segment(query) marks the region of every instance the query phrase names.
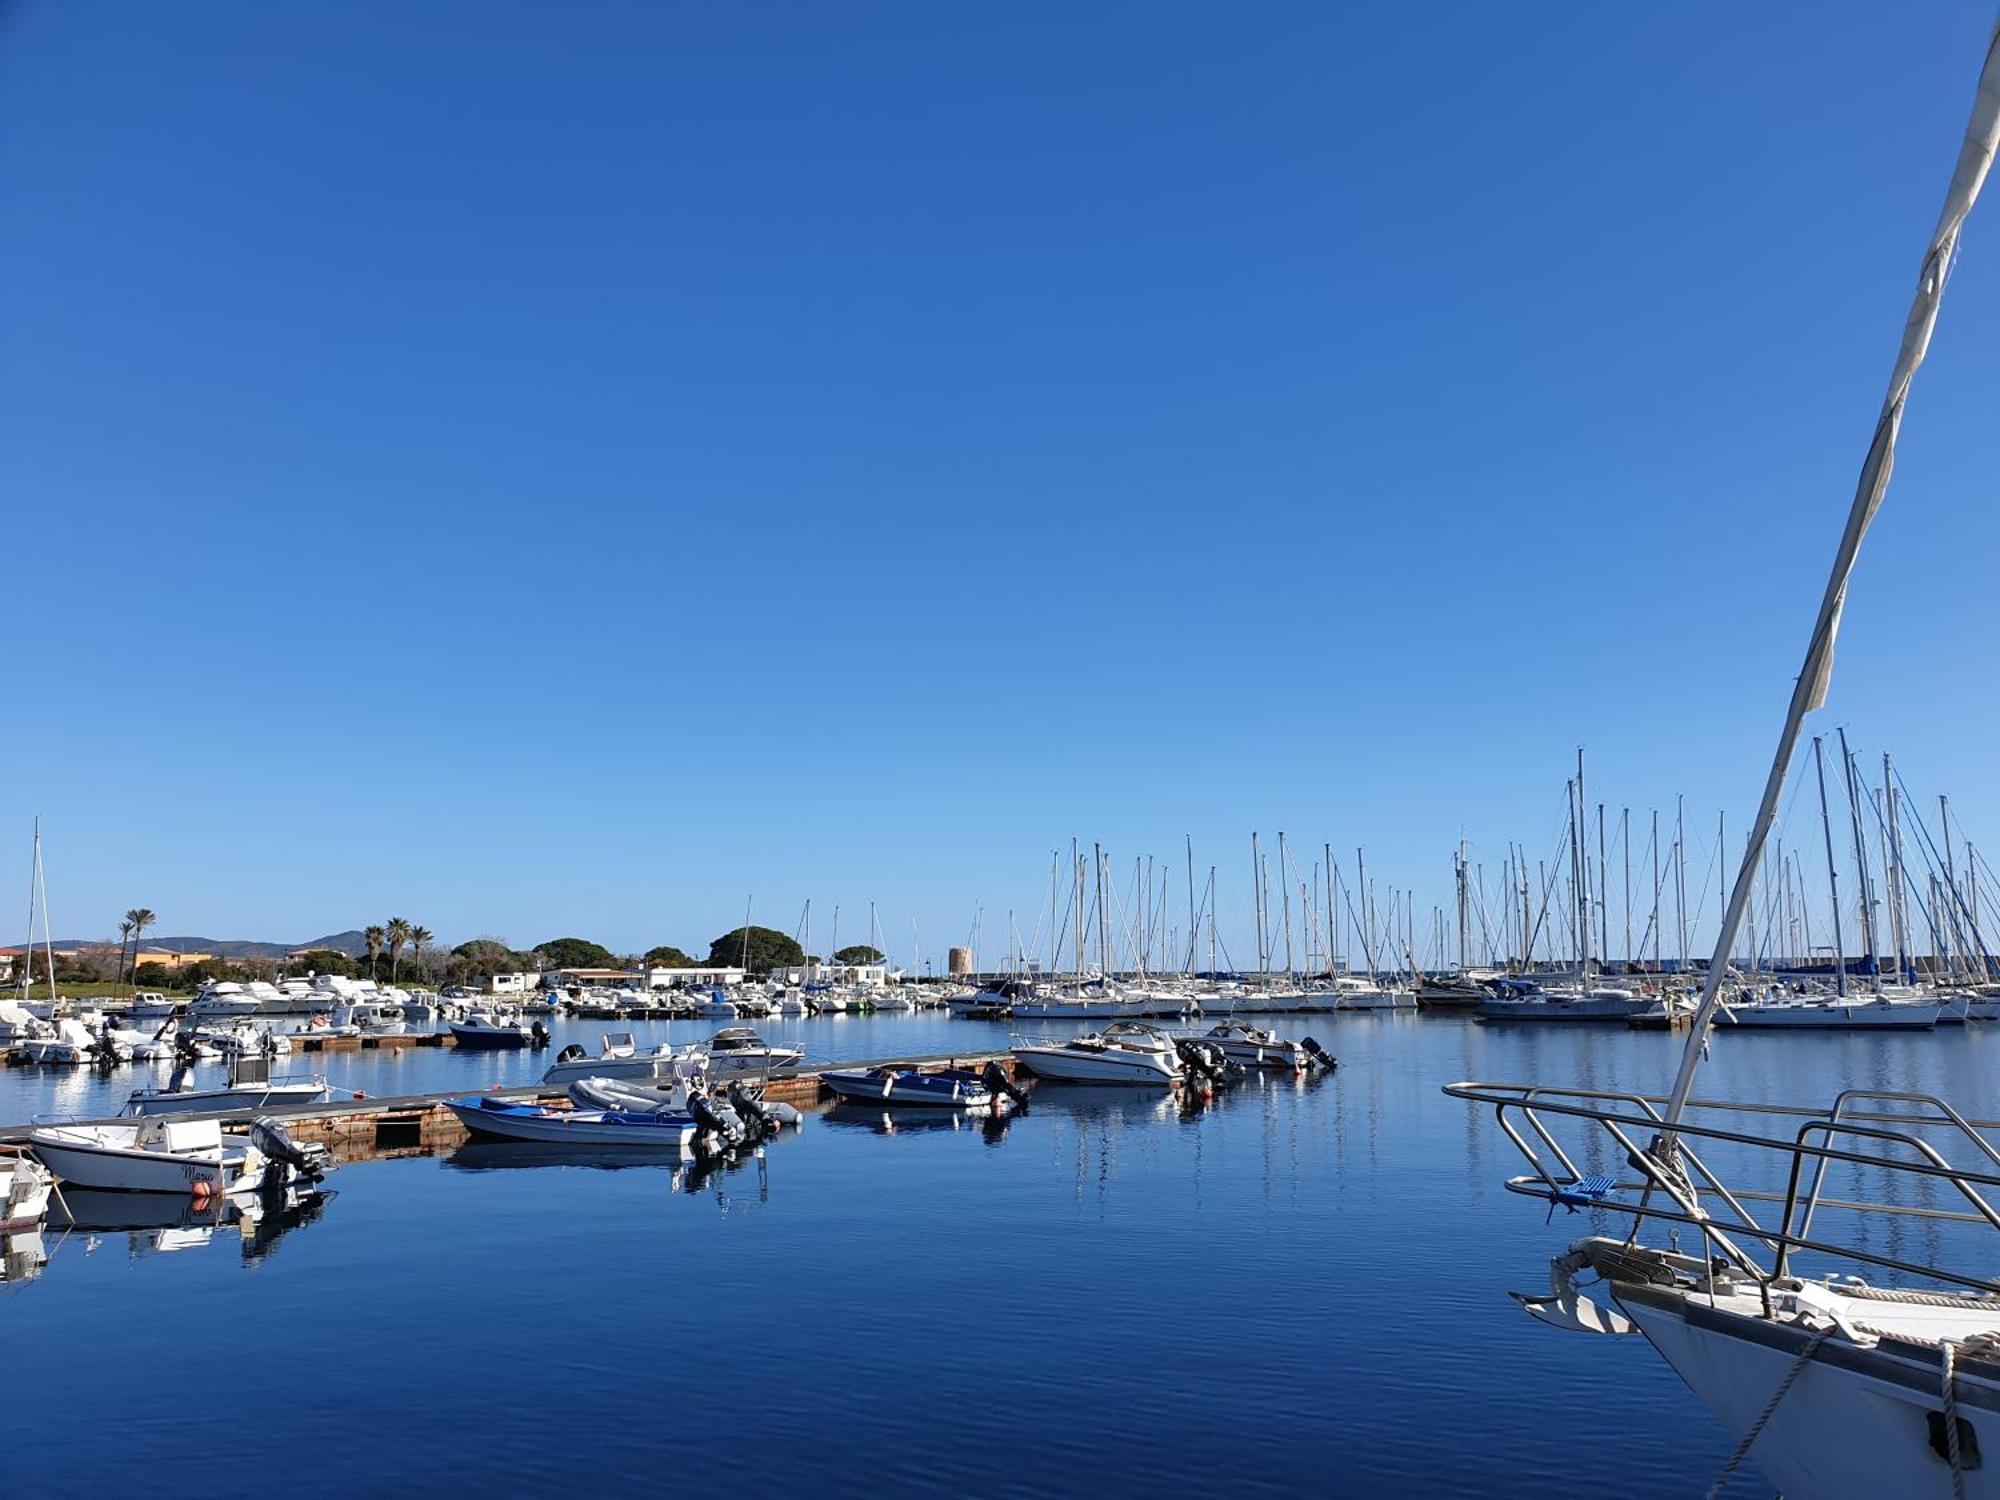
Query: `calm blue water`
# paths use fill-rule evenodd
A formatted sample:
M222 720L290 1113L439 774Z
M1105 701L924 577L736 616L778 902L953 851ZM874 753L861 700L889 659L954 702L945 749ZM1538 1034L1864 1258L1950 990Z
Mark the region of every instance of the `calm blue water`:
M321 1216L259 1245L230 1228L169 1252L149 1233L48 1234L48 1266L0 1295L13 1366L11 1428L52 1439L10 1445L6 1494L500 1495L664 1487L717 1493L803 1482L835 1495L1245 1494L1683 1496L1704 1491L1728 1452L1720 1432L1643 1343L1560 1334L1529 1322L1504 1292L1544 1288L1547 1256L1592 1226L1503 1193L1519 1161L1485 1115L1439 1095L1439 1083L1466 1075L1659 1088L1678 1041L1619 1029L1491 1028L1452 1018L1401 1016L1278 1023L1329 1042L1344 1064L1330 1080L1249 1086L1194 1117L1141 1092L1041 1088L1029 1112L1000 1131L834 1110L770 1145L761 1159L697 1182L670 1167L492 1166L493 1151L344 1166ZM1951 1035L1721 1037L1703 1092L1819 1101L1841 1082L1942 1090L1990 1115L2000 1031ZM824 1058L1004 1042L1006 1028L918 1015L770 1024ZM543 1059L414 1052L327 1057L335 1078L381 1093L534 1075ZM15 1071L0 1078L10 1119L48 1103L49 1083Z

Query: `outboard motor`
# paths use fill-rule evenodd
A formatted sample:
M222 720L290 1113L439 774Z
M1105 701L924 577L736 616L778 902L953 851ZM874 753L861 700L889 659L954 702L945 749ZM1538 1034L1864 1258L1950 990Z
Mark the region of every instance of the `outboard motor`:
M777 1123L767 1115L761 1100L757 1099L743 1084L737 1083L726 1086L722 1091L722 1097L743 1123L747 1138L760 1139L776 1132Z
M277 1120L271 1117L258 1117L252 1123L249 1133L251 1144L268 1159L289 1170L280 1174L276 1185L267 1176L267 1186L282 1185L289 1178L310 1184L319 1182L324 1174L322 1157L297 1145Z
M1016 1106L1026 1108L1027 1094L1012 1081L1003 1065L996 1059L989 1059L981 1071L980 1082L996 1099L1003 1096L1013 1101Z
M711 1137L725 1149L741 1143L743 1136L741 1120L717 1097L697 1091L691 1091L688 1098L688 1110L705 1136Z
M586 1049L579 1044L573 1043L567 1045L559 1052L555 1060L558 1064L582 1060L588 1056Z
M1307 1036L1301 1041L1301 1047L1312 1065L1329 1072L1337 1068L1338 1060L1325 1050L1314 1038Z
M537 1050L545 1048L550 1044L551 1037L547 1027L538 1019L532 1025L530 1029L530 1047Z

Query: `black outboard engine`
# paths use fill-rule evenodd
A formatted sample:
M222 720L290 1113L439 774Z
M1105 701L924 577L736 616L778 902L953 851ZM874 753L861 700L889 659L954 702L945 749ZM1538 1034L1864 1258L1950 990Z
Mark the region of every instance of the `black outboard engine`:
M567 1045L559 1052L555 1060L558 1064L582 1060L588 1056L585 1048L579 1044L573 1043Z
M711 1137L725 1149L740 1144L743 1138L743 1129L741 1120L720 1097L692 1090L688 1097L688 1110L705 1136Z
M550 1045L551 1037L547 1027L538 1019L532 1025L530 1029L530 1047L538 1051Z
M1325 1050L1314 1038L1307 1036L1301 1041L1301 1047L1312 1064L1326 1071L1332 1071L1338 1067L1337 1059Z
M743 1123L747 1139L761 1139L776 1132L777 1122L767 1113L763 1104L741 1082L727 1085L722 1091L722 1096Z
M283 1186L288 1179L310 1184L316 1183L324 1177L323 1153L311 1152L297 1145L276 1119L269 1117L259 1117L252 1122L249 1133L251 1144L268 1159L288 1170L275 1174L276 1182L267 1174L266 1187Z
M1004 1066L996 1059L989 1059L982 1070L980 1077L982 1085L997 1098L1003 1096L1012 1100L1016 1106L1025 1108L1028 1095L1011 1080Z

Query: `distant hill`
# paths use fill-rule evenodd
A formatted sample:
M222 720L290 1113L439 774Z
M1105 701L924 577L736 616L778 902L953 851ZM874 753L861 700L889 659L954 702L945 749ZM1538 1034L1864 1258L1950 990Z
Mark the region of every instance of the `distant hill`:
M256 958L283 959L288 953L309 949L328 949L355 957L366 956L366 944L362 932L358 928L299 943L284 943L250 940L224 940L195 936L144 936L139 946L149 950L185 953L207 953L231 959ZM116 937L110 939L56 940L52 945L60 951L106 943L116 946Z

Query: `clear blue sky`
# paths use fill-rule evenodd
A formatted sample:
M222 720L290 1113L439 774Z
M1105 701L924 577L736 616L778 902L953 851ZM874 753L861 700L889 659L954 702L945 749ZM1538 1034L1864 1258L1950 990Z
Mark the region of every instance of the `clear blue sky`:
M24 887L29 819L44 817L56 927L99 934L140 901L172 932L295 940L399 912L439 932L702 946L744 911L790 929L806 897L856 938L873 898L898 954L963 940L980 904L993 957L1010 907L1041 908L1049 851L1071 837L1223 865L1227 922L1247 906L1247 831L1367 848L1376 879L1445 898L1453 843L1550 845L1575 745L1590 748L1596 800L1749 814L1962 127L1992 11L1987 3L1765 6L658 4L63 5L44 0L0 12L0 467L16 606L0 818ZM1828 714L2000 840L1992 778L1993 558L2000 553L2000 203L1976 215L1850 607Z

